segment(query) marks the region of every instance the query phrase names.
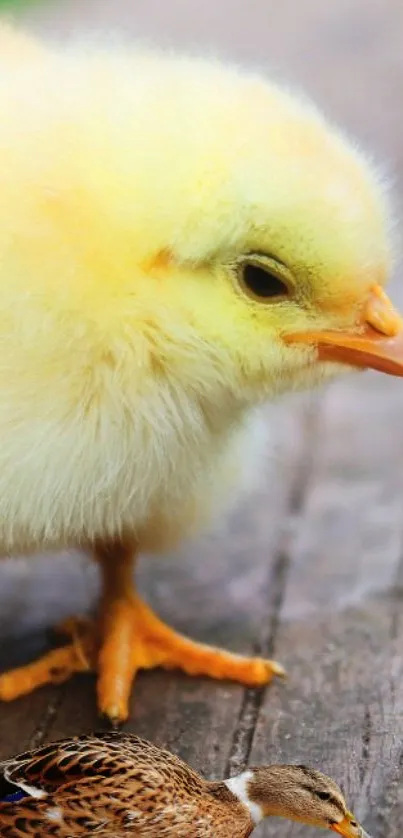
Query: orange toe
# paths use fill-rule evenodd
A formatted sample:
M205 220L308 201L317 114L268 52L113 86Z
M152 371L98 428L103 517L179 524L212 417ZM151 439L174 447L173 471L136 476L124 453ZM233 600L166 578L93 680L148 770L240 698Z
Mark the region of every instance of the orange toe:
M252 687L267 684L275 676L285 675L283 668L274 661L258 658L249 658L193 641L176 632L159 619L148 606L135 593L105 600L98 625L90 620L71 618L57 629L71 640L67 645L51 651L35 662L0 675L0 700L10 701L48 683L59 684L78 672L98 671L98 710L114 724L120 724L128 718L130 696L133 683L138 670L158 667L182 670L188 674L230 680Z
M284 669L276 662L259 658L248 658L192 641L176 632L161 621L144 602L135 596L113 603L104 617L104 641L102 645L99 660L98 701L100 711L114 723L119 724L127 719L129 711L129 700L133 680L138 670L159 667L170 669L179 669L190 675L203 675L218 679L232 680L250 686L261 686L268 683L275 675L281 676L285 674Z
M30 693L36 689L47 684L59 684L69 679L74 673L85 671L90 668L85 653L75 642L49 652L35 662L15 669L0 675L0 700L9 701Z

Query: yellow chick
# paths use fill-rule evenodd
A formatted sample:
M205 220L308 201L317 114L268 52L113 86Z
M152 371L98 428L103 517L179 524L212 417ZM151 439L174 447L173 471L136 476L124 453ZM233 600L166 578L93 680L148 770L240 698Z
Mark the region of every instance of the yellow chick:
M73 620L66 626L72 642L35 663L0 676L0 698L7 700L90 667L98 672L98 709L116 723L126 719L132 682L139 668L167 667L260 686L283 669L273 661L243 657L195 643L171 630L139 599L133 584L133 568L139 552L167 550L204 527L255 477L261 457L262 432L257 406L285 391L310 387L353 367L371 367L396 375L403 375L403 328L383 289L390 270L388 212L380 180L365 159L306 101L254 74L206 60L93 44L57 47L37 44L6 28L0 36L10 47L0 51L0 146L2 163L0 197L0 549L5 556L77 546L90 551L101 567L104 593L97 623Z

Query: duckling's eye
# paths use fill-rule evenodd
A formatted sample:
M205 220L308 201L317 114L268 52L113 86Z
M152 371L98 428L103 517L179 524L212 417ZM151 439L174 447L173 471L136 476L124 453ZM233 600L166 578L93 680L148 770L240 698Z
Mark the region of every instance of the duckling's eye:
M237 267L237 273L239 285L242 291L250 297L260 302L281 301L290 295L289 287L286 283L284 276L286 269L279 263L272 259L265 257L251 256L240 260Z
M329 792L321 791L317 791L316 793L317 797L323 801L329 801L331 797L331 795Z

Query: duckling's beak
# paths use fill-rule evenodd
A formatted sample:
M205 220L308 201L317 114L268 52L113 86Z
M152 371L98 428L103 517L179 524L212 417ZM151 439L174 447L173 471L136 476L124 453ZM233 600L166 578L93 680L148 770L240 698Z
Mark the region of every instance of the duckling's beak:
M331 827L332 830L338 833L345 838L371 838L357 822L352 815L348 813L341 822L333 824Z
M285 342L291 344L303 343L317 347L319 361L335 361L357 367L374 369L396 376L403 376L403 319L396 311L382 288L378 285L371 290L370 295L363 308L360 319L355 328L350 331L333 330L290 334L285 337Z

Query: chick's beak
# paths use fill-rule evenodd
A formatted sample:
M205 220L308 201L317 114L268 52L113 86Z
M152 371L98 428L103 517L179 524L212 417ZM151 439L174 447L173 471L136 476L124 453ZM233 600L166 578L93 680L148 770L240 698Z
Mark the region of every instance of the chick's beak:
M347 814L341 822L333 824L331 827L332 830L338 833L345 838L371 838L358 823L354 820L353 815Z
M371 291L370 295L363 308L360 319L355 328L350 331L329 330L325 331L312 331L292 334L285 336L285 342L289 344L301 343L316 346L319 361L335 361L357 367L374 369L396 376L403 376L403 320L393 307L389 299L381 287L377 285Z

